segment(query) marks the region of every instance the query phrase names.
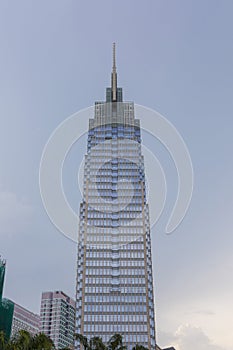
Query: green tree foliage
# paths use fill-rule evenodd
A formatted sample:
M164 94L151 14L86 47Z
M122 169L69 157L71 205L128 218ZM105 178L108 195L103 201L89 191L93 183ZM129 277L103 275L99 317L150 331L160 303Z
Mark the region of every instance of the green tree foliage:
M20 330L14 339L8 340L6 338L4 333L0 331L0 350L56 350L54 345L51 339L44 334L42 333L36 334L38 335L33 336L28 332L24 330ZM70 350L69 348L65 348L62 350Z
M24 330L20 330L14 339L7 340L4 332L0 331L0 350L56 350L54 345L51 339L42 333L33 336L28 332ZM80 334L76 334L75 337L80 343L83 347L83 350L127 350L127 347L123 344L123 340L122 335L117 333L110 338L106 344L103 342L101 337L94 337L89 340L88 338ZM141 345L136 344L132 350L149 350ZM59 350L72 350L68 347Z
M90 339L89 341L87 337L86 337L81 334L75 334L76 340L78 340L83 347L84 350L127 350L127 348L123 343L123 339L121 334L116 333L108 340L107 344L103 344L102 338L98 337L94 337ZM141 345L135 345L133 349L134 350L148 350L148 349Z
M136 344L132 349L133 350L149 350L147 348L142 345L140 345Z

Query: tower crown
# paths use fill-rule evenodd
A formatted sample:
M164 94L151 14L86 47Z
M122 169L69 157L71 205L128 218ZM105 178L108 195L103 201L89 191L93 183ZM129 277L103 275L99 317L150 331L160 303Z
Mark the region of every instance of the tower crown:
M113 61L111 77L111 87L106 89L106 102L122 102L122 88L118 88L117 85L117 80L116 61L116 45L114 41L113 46L113 51L112 56Z

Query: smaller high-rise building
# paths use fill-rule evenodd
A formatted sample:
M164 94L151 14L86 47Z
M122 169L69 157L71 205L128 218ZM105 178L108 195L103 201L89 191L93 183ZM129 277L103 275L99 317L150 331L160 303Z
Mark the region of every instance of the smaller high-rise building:
M40 331L46 334L54 343L56 349L60 349L66 347L72 348L74 343L75 325L75 301L71 298L61 291L57 291L53 292L43 292L41 301L40 322Z
M40 317L19 305L8 299L2 298L4 283L5 271L6 265L6 261L0 258L0 331L4 332L7 339L12 338L16 336L19 330L27 330L30 334L34 335L39 332Z
M3 299L2 297L3 293L4 281L5 275L6 261L1 258L1 255L0 258L0 331L3 331L7 339L9 339L10 338L12 323L14 308L14 303L11 301L5 298Z
M33 336L39 333L40 325L40 316L31 312L25 308L15 303L14 304L14 309L12 326L11 333L11 338L17 336L18 332L21 330L25 330L27 331Z

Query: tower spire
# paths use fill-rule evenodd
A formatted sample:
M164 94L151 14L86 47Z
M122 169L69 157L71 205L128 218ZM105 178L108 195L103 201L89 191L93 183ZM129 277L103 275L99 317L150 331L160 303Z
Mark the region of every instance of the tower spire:
M112 102L116 102L117 100L117 81L116 64L116 46L114 41L113 46L113 63L111 79L112 97Z

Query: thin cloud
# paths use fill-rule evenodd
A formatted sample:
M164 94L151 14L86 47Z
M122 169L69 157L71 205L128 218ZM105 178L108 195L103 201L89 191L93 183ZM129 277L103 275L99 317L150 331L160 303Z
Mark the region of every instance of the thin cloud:
M197 314L201 315L212 316L216 315L216 313L212 311L207 309L202 309L204 310L198 310L194 311L186 312L186 314Z

